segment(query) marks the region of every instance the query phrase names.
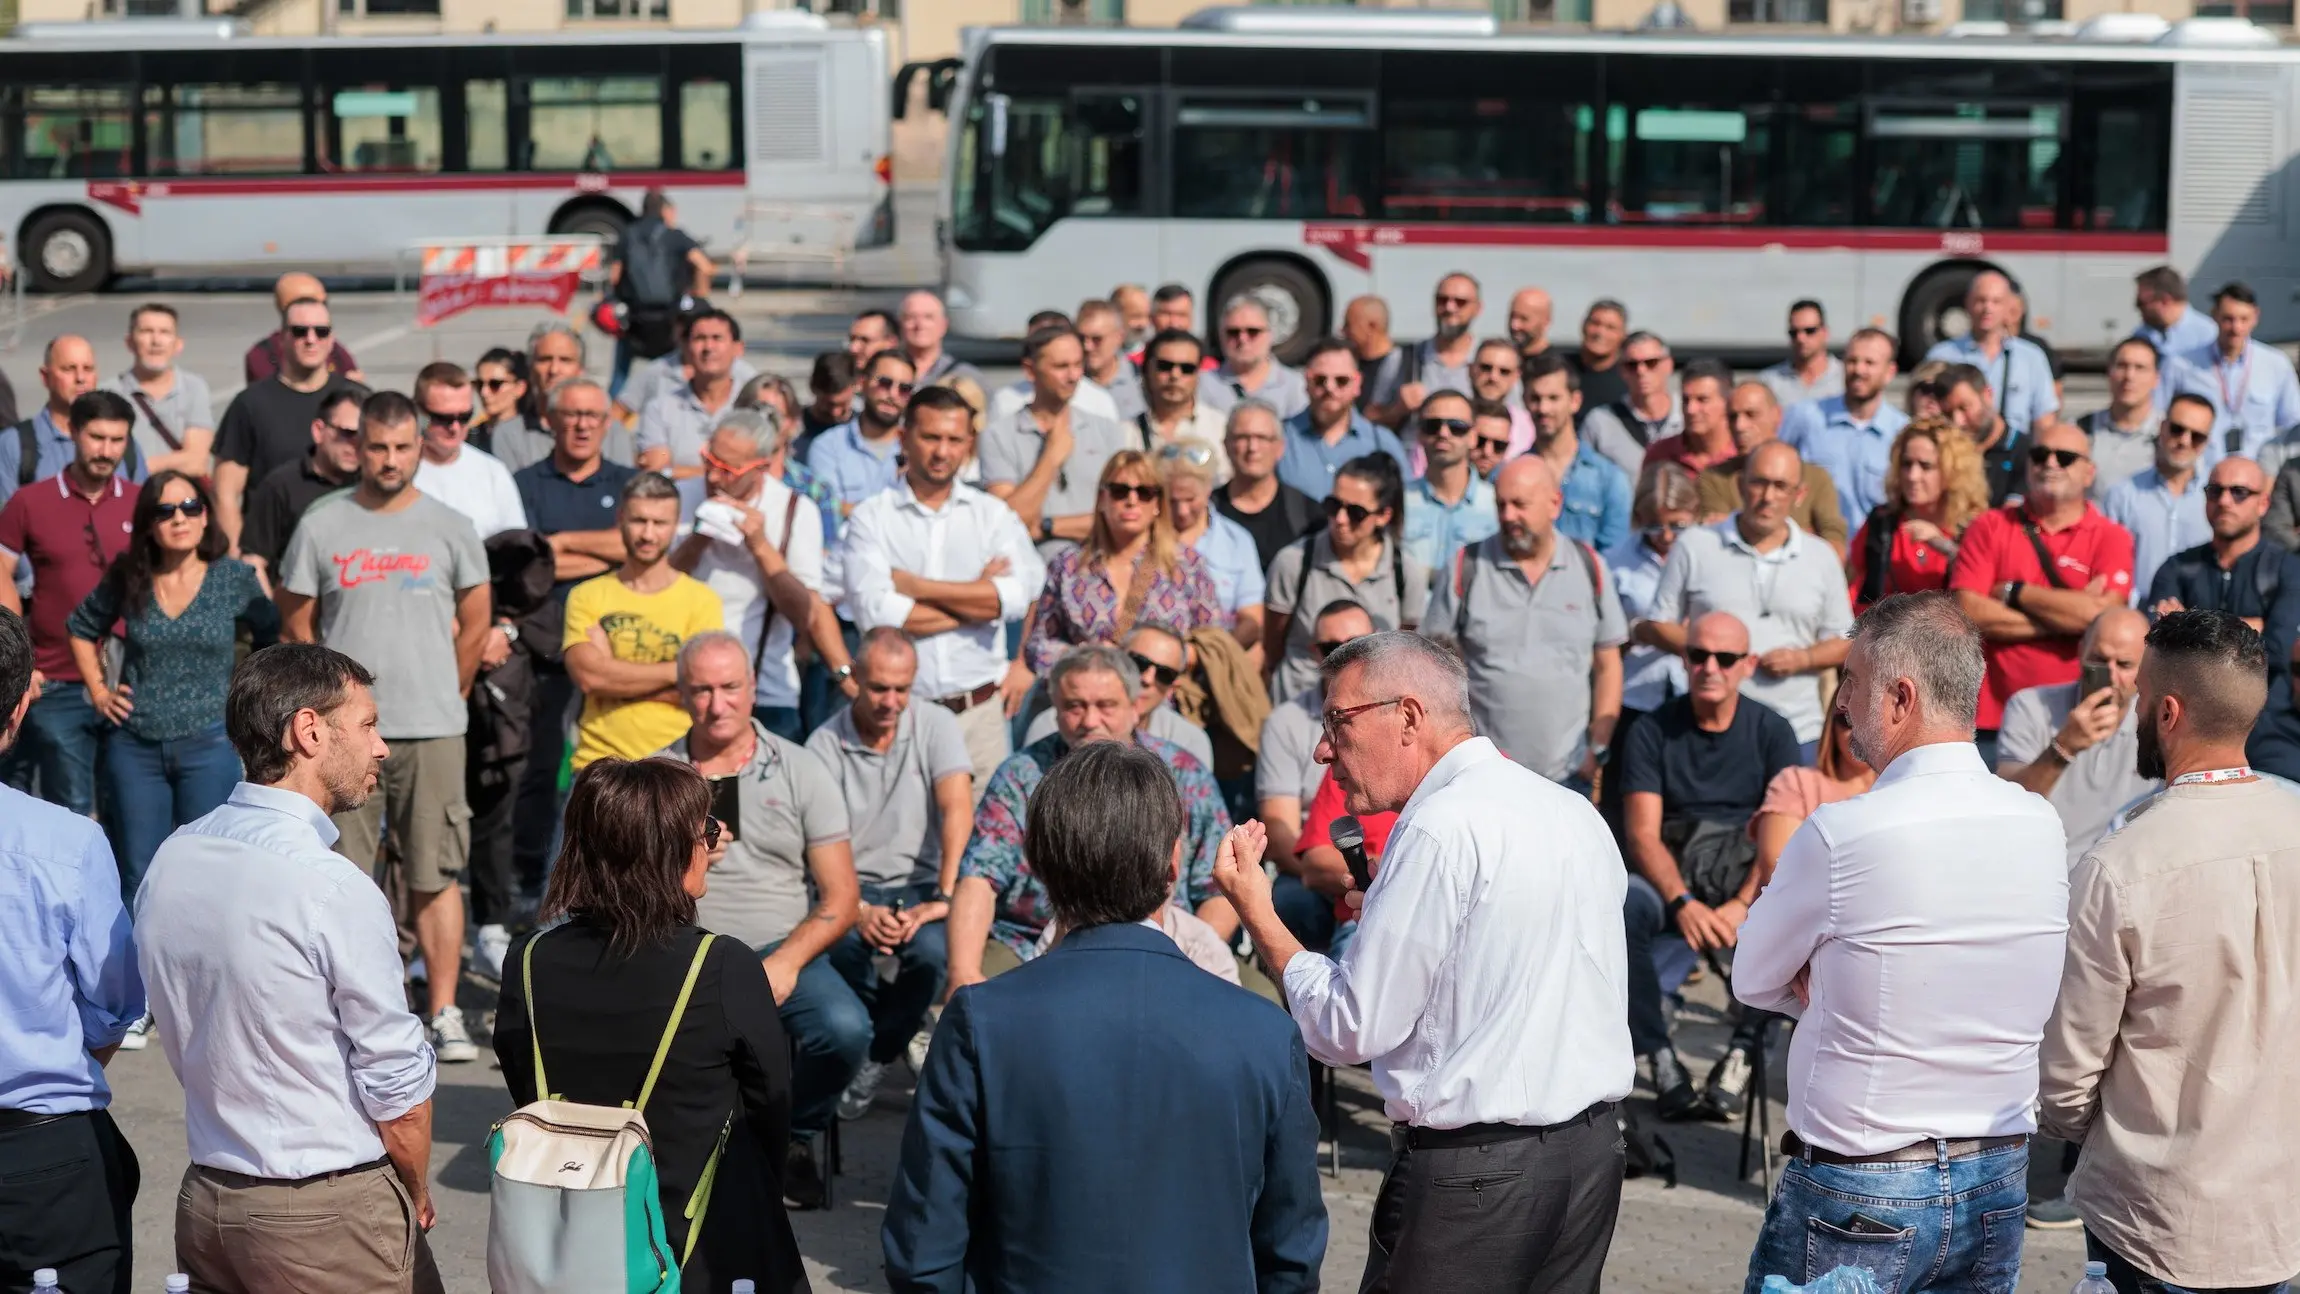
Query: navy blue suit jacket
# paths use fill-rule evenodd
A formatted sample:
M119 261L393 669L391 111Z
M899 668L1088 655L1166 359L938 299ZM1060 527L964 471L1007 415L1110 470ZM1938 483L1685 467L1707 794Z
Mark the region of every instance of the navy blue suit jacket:
M1317 1121L1309 1103L1306 1052L1295 1023L1279 1008L1196 967L1161 931L1128 923L1075 931L1045 956L953 996L941 1019L913 1102L882 1236L890 1285L897 1291L1055 1294L1190 1291L1194 1294L1280 1294L1317 1289L1328 1229L1316 1166Z

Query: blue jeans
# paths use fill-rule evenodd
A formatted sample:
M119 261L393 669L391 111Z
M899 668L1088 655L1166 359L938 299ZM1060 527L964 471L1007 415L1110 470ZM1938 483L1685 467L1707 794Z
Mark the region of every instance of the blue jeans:
M883 980L873 964L877 951L851 930L826 955L857 998L867 1006L872 1024L868 1060L884 1066L899 1057L940 994L947 966L946 924L937 920L919 927L908 942L896 950L897 972L893 983ZM899 898L907 908L923 904L934 894L934 885L883 886L866 883L861 886L862 903L887 907Z
M80 681L48 681L25 715L16 745L0 763L0 775L11 787L31 793L84 817L95 813L99 746L113 725L94 710Z
M241 764L226 735L224 724L220 722L188 737L157 741L147 740L123 728L115 728L105 737L104 780L109 796L111 836L118 861L123 898L132 905L135 892L158 847L175 829L221 806L241 777Z
M1743 1294L1759 1294L1765 1275L1778 1274L1801 1286L1842 1265L1867 1267L1887 1294L1945 1291L2011 1294L2018 1283L2027 1196L2028 1146L2021 1143L1957 1159L1938 1157L1932 1162L1832 1165L1792 1158L1786 1165L1751 1259ZM1880 1234L1859 1234L1847 1226L1858 1213L1890 1230Z
M2279 1282L2273 1285L2240 1289L2219 1288L2208 1290L2176 1285L2145 1273L2121 1255L2106 1246L2086 1229L2086 1255L2089 1260L2103 1262L2107 1268L2107 1278L2120 1294L2287 1294L2290 1282Z
M871 1015L827 956L817 956L801 970L791 994L780 1007L780 1020L795 1044L792 1083L792 1129L794 1133L824 1132L831 1126L838 1099L864 1059L872 1037ZM782 940L758 950L763 957L776 951Z

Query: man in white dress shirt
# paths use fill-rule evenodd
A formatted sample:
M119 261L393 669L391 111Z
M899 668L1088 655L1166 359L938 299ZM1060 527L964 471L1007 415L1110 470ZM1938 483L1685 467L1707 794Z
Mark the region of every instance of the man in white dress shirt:
M1010 732L999 688L1008 668L1003 636L1005 623L1019 621L1034 603L1045 581L1045 565L1012 509L989 493L958 482L956 476L973 452L972 410L954 390L934 387L919 390L905 410L903 437L904 475L894 489L869 498L854 511L843 534L841 570L847 616L863 633L887 625L911 634L920 660L913 695L956 713L965 734L978 797L1010 750Z
M1250 823L1225 842L1214 879L1243 918L1270 978L1281 983L1311 1054L1334 1066L1369 1063L1393 1126L1394 1158L1374 1211L1363 1294L1487 1294L1498 1290L1597 1291L1618 1212L1624 1157L1617 1107L1635 1079L1626 1019L1626 956L1619 926L1626 871L1606 826L1589 799L1539 776L1474 734L1464 667L1449 651L1409 631L1362 637L1325 655L1322 760L1331 763L1351 813L1400 812L1363 907L1358 934L1338 963L1303 949L1277 917L1260 861L1262 830ZM1471 1201L1462 1200L1466 1180L1479 1182Z
M493 455L466 443L474 413L474 393L469 376L457 365L445 361L431 363L419 371L414 382L414 400L423 417L421 455L415 476L415 487L470 519L482 541L502 532L527 529L526 511L510 470Z
M184 1090L189 1160L175 1212L175 1263L200 1290L239 1294L442 1290L441 1279L423 1234L435 1220L428 1185L435 1061L423 1024L407 1008L395 924L387 900L362 868L330 848L338 835L330 815L352 812L374 793L387 746L378 734L372 674L348 656L314 644L283 644L254 655L234 673L225 726L248 774L223 806L176 832L155 855L135 904L140 960L162 1046Z
M1732 988L1743 1004L1801 1018L1789 1051L1787 1165L1751 1258L1744 1294L1756 1294L1768 1274L1803 1284L1844 1263L1870 1268L1882 1289L2012 1289L2018 1278L2030 1135L2036 1130L2039 1044L2058 991L2069 911L2063 826L2047 801L1989 772L1972 742L1984 662L1980 635L1947 592L1887 597L1860 618L1835 703L1849 724L1853 753L1880 772L1870 793L1817 809L1791 839L1740 931Z

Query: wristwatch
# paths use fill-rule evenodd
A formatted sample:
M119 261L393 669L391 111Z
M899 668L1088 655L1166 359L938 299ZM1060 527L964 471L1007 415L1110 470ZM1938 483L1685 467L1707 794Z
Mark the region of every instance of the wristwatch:
M951 897L948 893L939 890L930 896L929 902L939 902L947 905L953 901Z
M851 662L831 669L829 672L834 679L842 683L852 678L855 670Z
M1039 539L1043 542L1053 542L1057 537L1055 533L1055 519L1051 516L1042 516L1039 531Z
M2024 581L2010 581L2007 588L2005 601L2007 606L2016 610L2020 609L2021 596L2025 585Z
M1593 744L1588 747L1588 754L1596 763L1603 764L1607 759L1610 752L1610 746L1605 744Z
M1670 925L1674 926L1682 909L1693 901L1693 897L1688 891L1680 894L1668 902L1665 907L1665 918Z

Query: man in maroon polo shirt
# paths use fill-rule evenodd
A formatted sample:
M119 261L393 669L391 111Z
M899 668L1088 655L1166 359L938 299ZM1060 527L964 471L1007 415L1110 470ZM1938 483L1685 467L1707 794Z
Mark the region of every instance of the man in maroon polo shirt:
M19 741L0 763L0 775L12 786L40 795L78 814L94 812L98 745L111 724L90 705L68 643L67 620L129 543L138 488L124 480L118 468L129 447L135 412L124 397L110 391L94 390L74 398L66 416L74 446L74 460L58 474L17 491L0 510L0 606L25 614L33 642L37 697L24 718ZM28 609L21 604L14 579L20 563L28 562L35 578Z
M2032 432L2026 451L2026 497L1976 517L1964 533L1948 584L1984 638L1987 667L1976 720L1982 753L1990 768L1995 766L1995 739L2006 700L2025 688L2076 681L2080 671L2077 642L2100 612L2129 603L2135 547L2130 533L2098 512L2087 499L2095 474L2086 434L2072 423L2054 422Z

